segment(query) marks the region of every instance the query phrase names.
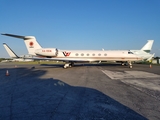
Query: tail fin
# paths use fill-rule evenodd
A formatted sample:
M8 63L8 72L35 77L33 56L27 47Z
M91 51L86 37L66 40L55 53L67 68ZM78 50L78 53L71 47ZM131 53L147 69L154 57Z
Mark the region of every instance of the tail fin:
M33 36L24 36L9 34L1 34L4 35L17 38L23 39L27 48L29 54L32 55L36 55L35 52L36 49L38 49L42 48L36 40L37 39Z
M11 58L19 58L19 56L17 56L11 48L5 43L3 43L3 45L6 50Z
M150 53L150 51L151 51L154 40L148 40L148 42L143 46L141 50L146 51L144 52Z

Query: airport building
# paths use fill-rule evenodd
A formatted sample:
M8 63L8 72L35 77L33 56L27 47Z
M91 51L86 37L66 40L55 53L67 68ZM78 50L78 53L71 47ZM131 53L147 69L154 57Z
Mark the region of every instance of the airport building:
M152 60L152 64L160 64L160 58L158 57L157 57Z

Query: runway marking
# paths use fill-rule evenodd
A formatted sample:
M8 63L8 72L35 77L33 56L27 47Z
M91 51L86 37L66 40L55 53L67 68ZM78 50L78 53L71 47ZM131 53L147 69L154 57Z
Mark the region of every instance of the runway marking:
M101 70L102 72L112 79L122 79L137 78L160 78L160 75L159 75L152 73L141 71L127 71L121 72L113 71L105 70Z

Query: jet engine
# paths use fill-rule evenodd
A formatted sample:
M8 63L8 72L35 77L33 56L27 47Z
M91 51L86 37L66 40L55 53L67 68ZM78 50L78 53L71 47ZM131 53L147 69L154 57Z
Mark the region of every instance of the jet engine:
M49 57L56 57L58 54L58 49L56 48L41 48L43 49L39 49L35 50L35 54L38 55Z

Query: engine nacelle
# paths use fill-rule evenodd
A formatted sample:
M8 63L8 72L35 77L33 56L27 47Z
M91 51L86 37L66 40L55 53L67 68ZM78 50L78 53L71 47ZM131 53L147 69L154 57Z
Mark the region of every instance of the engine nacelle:
M35 54L38 55L49 57L54 57L58 55L58 49L56 48L41 48L43 49L39 49L35 50Z

